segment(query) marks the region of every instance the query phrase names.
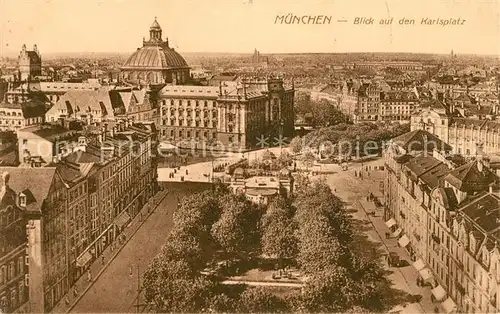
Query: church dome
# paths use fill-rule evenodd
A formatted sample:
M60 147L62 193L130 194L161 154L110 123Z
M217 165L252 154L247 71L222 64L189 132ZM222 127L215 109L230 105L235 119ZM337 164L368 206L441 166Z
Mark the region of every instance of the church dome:
M140 48L130 56L123 66L123 68L152 69L186 68L189 67L187 63L181 55L173 49L169 47L149 46L145 46Z

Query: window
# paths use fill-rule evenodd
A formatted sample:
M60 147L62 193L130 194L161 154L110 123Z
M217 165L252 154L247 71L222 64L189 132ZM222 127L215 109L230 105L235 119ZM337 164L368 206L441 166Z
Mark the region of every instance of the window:
M22 281L20 282L19 283L18 295L19 299L19 304L23 304L24 302L24 293L25 295L24 286L24 282Z
M15 288L11 291L11 302L10 306L12 310L13 309L17 308L17 299L18 301L17 292Z
M25 195L21 193L19 196L19 205L22 207L26 207L26 195Z

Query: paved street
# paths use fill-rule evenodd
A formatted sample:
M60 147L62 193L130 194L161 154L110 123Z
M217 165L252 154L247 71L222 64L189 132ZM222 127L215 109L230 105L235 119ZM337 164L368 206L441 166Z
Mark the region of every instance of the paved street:
M261 157L268 150L273 153L278 157L281 151L287 150L287 148L280 149L279 147L275 147L271 148L266 148L244 153L225 153L224 156L219 158L215 161L202 162L180 167L175 174L173 178L169 178L169 174L174 172L174 168L158 168L158 181L163 182L180 182L183 176L184 181L197 182L210 182L210 177L207 175L211 175L212 171L212 166L215 166L226 163L230 164L239 161L243 156L251 161Z
M393 284L393 288L401 290L413 295L422 295L422 302L409 304L405 306L398 306L392 310L404 313L432 313L438 303L432 303L430 299L431 291L430 287L418 287L416 284L417 272L413 267L409 255L404 248L399 247L397 243L397 238L385 239L385 234L388 230L383 219L383 209L377 210L373 203L366 200L366 196L371 192L383 202L383 196L378 185L383 179L383 171L377 170L371 170L369 177L367 172L363 170L363 179L354 176L354 171L360 172L361 168L361 164L351 164L348 171L342 171L338 165L329 165L336 173L325 176L326 181L340 198L347 202L348 206L358 210L352 214L354 219L370 222L371 228L365 232L369 240L381 244L381 249L386 253L390 251L397 252L401 258L407 260L410 264L409 266L394 268L389 268L384 262L385 268L393 271L388 277ZM379 166L383 165L383 160L378 160L369 163L365 163L364 166ZM365 213L374 211L376 212L376 216L370 216Z
M109 265L98 279L73 308L71 312L87 313L94 312L127 312L131 313L136 311L135 303L137 294L138 273L137 265L139 269L140 276L151 260L160 250L172 226L172 215L177 205L177 196L181 197L186 194L185 190L180 190L176 187L167 187L169 193L154 212L150 215L137 232L123 248L113 261ZM188 184L182 188L197 190L203 187L198 186L193 187ZM129 273L132 269L132 275Z

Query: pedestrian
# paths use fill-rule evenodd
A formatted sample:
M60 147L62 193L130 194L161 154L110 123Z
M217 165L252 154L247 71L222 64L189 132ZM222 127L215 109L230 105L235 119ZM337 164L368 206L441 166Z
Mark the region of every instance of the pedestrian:
M68 306L70 302L68 294L66 294L65 299L66 306L67 304Z
M101 260L103 267L105 264L105 258L106 257L102 256Z
M92 275L90 270L88 270L87 276L88 282L92 282Z
M129 274L131 277L133 273L133 269L131 264L129 267Z
M185 170L186 175L188 175L188 169Z
M75 297L78 296L78 289L76 285L75 286L73 289L73 293Z

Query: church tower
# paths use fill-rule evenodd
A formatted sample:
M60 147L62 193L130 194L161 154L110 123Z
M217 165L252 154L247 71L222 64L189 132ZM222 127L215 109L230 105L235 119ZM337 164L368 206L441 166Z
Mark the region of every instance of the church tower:
M41 75L41 71L42 65L41 56L35 44L32 51L28 51L24 44L18 58L18 71L21 81L25 81L30 80L36 77Z

